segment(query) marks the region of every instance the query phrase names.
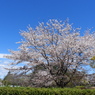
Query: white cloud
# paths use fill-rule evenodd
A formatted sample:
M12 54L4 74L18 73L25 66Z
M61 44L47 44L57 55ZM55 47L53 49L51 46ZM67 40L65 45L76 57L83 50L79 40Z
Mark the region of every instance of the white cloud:
M0 61L0 78L4 78L4 76L6 76L8 72L9 71L3 68L7 67L8 66L2 63L2 65Z
M4 58L4 54L0 54L0 58Z
M11 61L7 59L1 60L0 58L0 78L3 79L7 74L9 70L7 69L14 68L18 68L22 66L17 66L17 65L14 67L13 67L10 65L9 64Z
M0 65L0 78L2 78L2 79L7 75L8 71L9 70L4 69L4 66Z
M4 68L9 68L11 67L7 64L11 62L10 61L9 59L5 59L4 55L5 56L10 54L0 54L0 78L2 78L3 80L4 76L6 76L8 72L9 71Z
M0 54L0 58L6 58L3 56L10 55L8 54Z
M3 79L7 74L8 72L9 71L4 68L11 68L13 66L8 65L13 61L11 60L10 60L4 57L5 56L10 54L0 54L0 78ZM22 66L21 65L19 66L17 65L13 68L17 68Z

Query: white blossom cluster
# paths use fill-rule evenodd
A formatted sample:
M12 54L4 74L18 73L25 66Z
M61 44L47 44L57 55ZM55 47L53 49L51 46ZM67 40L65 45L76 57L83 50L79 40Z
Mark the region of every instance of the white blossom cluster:
M24 38L24 40L20 41L21 45L19 48L19 50L17 51L10 50L11 54L12 55L6 56L6 57L15 61L11 64L18 64L25 61L28 66L32 66L40 64L48 64L48 65L52 64L52 63L61 65L62 62L65 66L71 67L70 68L70 69L78 67L78 66L88 64L91 57L95 56L95 35L93 32L92 34L87 31L82 37L80 34L80 30L79 28L73 29L71 25L67 22L66 21L64 22L56 20L52 19L54 20L49 20L46 24L42 23L41 23L34 29L31 27L27 27L29 28L25 31L22 31L21 34Z

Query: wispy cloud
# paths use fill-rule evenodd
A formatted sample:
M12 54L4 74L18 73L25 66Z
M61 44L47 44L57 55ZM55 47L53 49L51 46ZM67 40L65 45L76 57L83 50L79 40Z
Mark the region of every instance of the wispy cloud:
M0 54L0 58L4 58L4 55L6 54Z
M0 64L0 78L2 78L2 79L7 75L8 71L9 70L3 69L7 66L5 65Z
M8 72L9 71L4 68L10 68L10 66L8 65L10 62L10 60L5 58L6 55L10 55L8 54L0 54L0 78L2 78L3 80L4 76L6 76Z
M11 55L9 54L0 54L0 58L5 58L6 55Z
M7 74L9 70L8 70L4 68L9 68L7 69L12 68L13 68L11 65L8 65L14 60L10 60L4 57L7 55L11 55L9 54L0 54L0 78L3 79ZM16 65L14 68L18 68L22 66L20 66Z

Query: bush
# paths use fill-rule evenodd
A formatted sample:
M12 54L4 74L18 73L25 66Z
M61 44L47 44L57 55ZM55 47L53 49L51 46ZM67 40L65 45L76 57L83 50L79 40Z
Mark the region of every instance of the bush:
M79 89L86 89L86 87L84 86L77 86L74 88Z
M84 89L70 88L32 88L26 87L28 88L20 87L0 87L0 95L95 95L95 90L93 89Z

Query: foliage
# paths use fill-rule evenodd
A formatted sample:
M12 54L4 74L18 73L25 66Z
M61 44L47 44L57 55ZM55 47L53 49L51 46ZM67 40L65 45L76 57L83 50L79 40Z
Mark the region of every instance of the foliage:
M84 86L77 86L74 88L81 89L86 89L86 87Z
M10 71L9 71L7 75L4 77L3 81L3 85L6 86L10 86L10 85L14 87L15 86L24 86L24 87L28 85L29 78L26 82L26 80L27 76L19 76Z
M22 31L21 34L24 38L24 40L20 41L21 45L19 48L19 50L17 51L10 50L11 54L12 55L6 56L6 57L15 61L10 64L13 66L22 63L25 65L22 67L16 69L24 71L24 69L26 73L30 71L34 71L35 66L40 65L38 64L43 64L43 66L47 72L47 77L42 78L42 81L51 79L55 82L57 86L62 87L66 86L72 79L73 77L76 73L76 71L80 71L81 72L85 70L84 66L89 64L90 57L91 59L95 54L95 35L94 33L90 34L87 30L84 36L80 36L79 28L74 29L67 21L64 22L56 20L52 19L54 20L49 20L49 22L45 23L47 24L41 23L34 29L31 27L27 27L29 28L25 31ZM34 81L40 83L41 79L39 76L36 78L40 80ZM70 73L71 71L71 74L67 74L68 72ZM46 82L48 81L44 81ZM31 81L30 82L31 84Z
M95 68L95 57L94 55L91 59L90 66L93 68Z
M95 56L94 55L91 59L91 60L95 60Z
M27 87L29 88L19 87L13 87L15 88L11 87L0 87L0 95L95 95L95 89L84 89L70 88L63 88L65 89L61 88L31 88Z

